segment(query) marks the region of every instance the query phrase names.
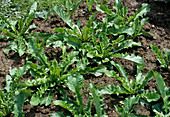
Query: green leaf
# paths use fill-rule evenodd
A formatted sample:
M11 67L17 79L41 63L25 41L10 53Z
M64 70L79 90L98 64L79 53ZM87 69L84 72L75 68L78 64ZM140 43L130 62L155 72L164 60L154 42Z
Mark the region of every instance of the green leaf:
M95 0L86 0L89 13L90 12L91 12L94 1Z
M111 64L114 65L123 77L123 78L120 79L119 77L118 80L119 80L123 83L123 87L130 92L131 92L131 88L132 88L128 78L126 72L123 67L123 66L120 65L113 61L111 61Z
M37 8L37 2L35 2L31 5L29 13L30 16L33 12L34 14Z
M118 17L114 18L113 23L116 29L119 29L120 27L124 22L124 18L120 16L116 16Z
M67 102L62 100L57 100L52 102L56 105L58 105L66 109L72 113L76 113L76 110L74 108L73 106L72 108L73 104L67 104Z
M96 57L97 51L90 51L87 53L87 57L92 58Z
M100 93L97 87L94 85L90 83L90 87L92 92L93 99L95 104L95 108L97 113L97 117L101 117L105 115L104 109L102 108L103 104L102 106L102 100L100 96Z
M5 88L7 92L11 92L10 91L11 86L10 86L12 82L12 77L10 75L6 75L6 84Z
M127 25L132 21L140 17L144 18L143 17L145 14L146 16L146 13L150 11L149 5L145 3L143 3L141 8L137 10L137 11L134 15L129 17L127 23L126 21L126 25Z
M51 44L54 48L59 47L60 47L64 45L63 40L65 39L62 39L66 36L65 35L61 33L62 34L55 34L47 36L46 47L49 47ZM45 36L45 35L44 34L44 36Z
M147 76L143 76L141 72L138 74L137 73L136 80L136 84L137 88L139 91L146 86L148 82L153 76L153 71L151 70L145 75Z
M57 112L52 114L51 113L50 117L64 117L66 116L62 113L64 112Z
M135 19L134 20L140 17L144 17L142 16L147 14L146 13L150 11L149 4L143 3L141 8L137 10L137 13L135 13Z
M19 84L20 87L32 87L41 85L52 82L52 79L44 77L42 78L38 78L31 80L30 79L20 83Z
M143 57L137 56L133 55L135 54L129 55L126 53L124 54L116 54L112 55L112 57L116 57L125 59L131 61L140 66L145 66L145 64L142 58Z
M18 96L17 94L16 100L14 104L14 111L11 113L14 113L16 117L24 117L23 108L25 96L24 92L21 91L19 94Z
M168 110L170 110L169 104L170 104L168 100L168 99L170 96L170 95L167 95L167 93L169 89L165 84L165 82L163 80L162 76L160 74L156 73L154 73L154 76L155 78L160 92L164 102L165 109L166 115L168 112Z
M98 77L99 76L103 74L103 72L104 74L107 68L105 66L101 65L100 66L92 68L88 67L87 70L88 72L93 74Z
M46 106L50 105L53 100L54 94L50 92L46 94L45 93L45 97L44 95L41 99L40 105L45 104L45 106Z
M111 15L116 17L116 14L115 13L111 11L112 10L106 7L108 6L104 5L97 5L96 8L96 10L101 12L104 13Z
M37 94L33 94L33 96L31 98L30 104L34 106L38 106L36 105L40 104L41 100L39 96Z
M138 30L138 33L142 31L142 28L148 19L149 18L143 18L140 23L140 26Z
M129 82L126 72L123 67L123 66L120 65L113 61L111 61L111 64L115 66L120 73L126 80L129 85L130 85Z
M48 68L48 64L49 66L47 55L46 57L44 49L45 48L41 47L40 46L37 41L38 40L32 39L34 38L29 38L29 41L27 47L28 45L28 53L34 54L32 55L43 65L47 68Z
M126 100L119 102L124 105L123 106L122 108L123 108L120 112L120 108L119 110L118 107L115 106L116 110L118 110L122 116L128 115L129 114L131 109L134 104L137 104L140 98L140 96L135 96L137 97L134 96L130 97L129 97L125 99ZM121 113L121 111L122 111L122 112Z
M168 65L170 65L170 51L168 49L164 48L165 57L166 57L168 61Z
M106 87L102 88L102 90L100 92L101 96L103 94L118 94L116 95L123 94L129 94L129 92L123 88L117 85L107 85Z
M79 27L79 29L82 23L80 20L78 20L77 25Z
M157 55L158 59L158 60L160 63L162 67L167 68L168 68L168 65L165 59L164 58L163 54L159 49L157 46L151 45L150 46L153 52Z
M147 32L143 30L141 31L141 35L154 39L155 39L157 38L153 36ZM140 35L140 34L139 33L139 35Z
M76 11L81 2L82 1L77 1L73 6L73 8L71 12L70 17L72 17L73 13Z
M20 66L17 70L17 68L11 69L9 71L11 76L17 75L15 76L20 77L26 73L26 65L25 65L21 67Z
M124 41L119 43L117 48L113 49L113 51L114 53L119 51L123 49L124 49L135 46L141 46L141 43L132 42L134 41L132 40L126 40Z
M75 74L75 76L68 76L67 86L68 86L70 90L76 93L77 101L78 101L79 109L80 113L85 113L84 110L83 102L82 98L82 94L80 94L81 89L82 91L82 86L83 86L85 81L82 75L78 74Z
M114 42L113 46L114 46L122 42L125 38L125 36L124 35L120 35L117 39L112 42Z
M146 94L144 94L146 99L147 99L148 102L157 101L160 97L160 95L155 91L149 92L147 89Z
M32 76L32 77L36 78L40 78L46 74L46 71L44 70L44 66L40 66L31 62L32 61L27 61L26 63L28 70L29 68L30 73Z
M72 76L68 76L68 79L67 84L70 90L74 92L79 93L75 91L80 91L84 83L84 79L82 75L78 74L77 73L76 77Z
M66 24L70 26L70 29L71 27L74 31L75 29L77 33L81 35L81 33L77 25L74 24L66 14L63 9L56 6L54 8L53 6L53 11L59 15L62 20L66 23L68 23Z
M76 65L76 66L78 70L78 71L85 70L87 66L89 63L87 57L82 57L84 58L80 59L79 60Z
M114 36L118 36L116 35L124 33L130 35L134 34L135 31L134 31L132 27L126 26L122 27L120 27L117 29L113 27L108 29L108 33L107 31L108 34L113 34Z
M5 29L0 28L1 31L6 34L11 38L13 39L18 37L14 34L16 33L10 32L10 30L6 29Z
M9 22L11 25L10 26L12 27L10 27L16 34L17 32L16 27L17 21L9 20Z
M77 48L77 49L81 48L82 44L80 38L77 37L72 35L68 35L67 38L66 36L64 40L68 43L67 44L75 49Z

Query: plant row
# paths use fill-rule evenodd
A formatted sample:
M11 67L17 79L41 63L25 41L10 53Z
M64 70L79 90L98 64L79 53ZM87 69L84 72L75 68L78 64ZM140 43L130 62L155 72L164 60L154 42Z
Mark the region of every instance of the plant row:
M127 96L127 98L119 103L123 106L115 106L115 109L119 112L121 116L125 117L134 116L142 116L135 113L136 107L139 101L144 106L150 107L157 117L162 117L160 116L168 117L170 114L170 104L169 100L170 94L170 89L165 84L161 75L151 70L144 76L141 71L145 65L145 64L141 56L127 53L128 52L122 53L128 48L133 48L133 46L141 46L141 43L135 42L135 38L140 35L151 37L153 37L141 28L145 25L145 22L149 19L144 17L149 10L149 4L142 4L142 7L135 12L132 16L128 16L128 8L122 4L121 0L115 0L113 8L115 12L111 9L108 8L106 4L101 4L99 1L96 7L97 12L106 14L102 22L98 22L95 13L91 15L85 27L81 28L81 21L79 20L77 24L74 23L70 20L74 12L78 7L80 3L72 4L72 2L68 0L67 3L67 10L57 6L53 6L50 12L57 14L70 28L59 28L53 29L57 33L52 34L36 33L29 33L30 29L37 27L31 23L35 17L37 6L37 2L33 1L30 3L29 8L25 14L16 20L11 19L2 13L0 14L1 18L1 25L0 30L6 35L1 35L1 39L10 39L9 48L4 51L6 53L12 50L16 52L21 56L26 55L26 64L18 69L14 68L9 70L10 74L6 76L6 85L4 89L0 89L0 116L6 116L12 112L16 117L20 117L24 116L23 109L24 103L27 102L34 106L41 105L47 106L53 103L58 106L60 106L70 111L73 116L78 117L87 117L96 116L98 117L107 116L103 108L103 95L106 94L110 95L114 94L118 95L122 94ZM87 90L90 96L87 104L83 103L81 91L85 81L83 76L86 74L92 74L97 77L105 74L109 77L114 78L121 82L122 86L111 84L113 85L108 85L102 88L91 83L89 83ZM152 50L156 54L162 67L165 67L169 73L170 53L166 48L164 51L164 55L155 45L150 45ZM133 79L129 79L123 66L117 63L114 58L125 59L134 63L137 67L137 72ZM46 54L44 48L50 48L48 47L61 48L62 52L57 54L53 58L49 58ZM150 91L145 89L146 85L150 81L152 77L155 77L159 90ZM87 4L88 12L91 12L92 7L94 0L86 0ZM61 100L57 100L53 101L54 97L54 92L58 91L61 95ZM74 92L76 100L74 100L67 95L67 89ZM57 112L51 115L53 117L59 116L64 117L65 115L61 112ZM92 105L95 104L96 113L91 113ZM31 74L31 79L24 78L25 74ZM26 81L20 82L21 77ZM160 102L153 105L151 102ZM69 51L70 48L74 51Z

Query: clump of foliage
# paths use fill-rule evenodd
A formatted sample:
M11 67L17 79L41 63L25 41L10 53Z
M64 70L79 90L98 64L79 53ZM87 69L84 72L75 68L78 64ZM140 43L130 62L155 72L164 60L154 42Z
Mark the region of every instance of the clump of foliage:
M37 2L32 2L31 4L30 2L30 6L29 9L25 15L25 16L18 18L20 19L14 20L16 21L7 18L2 14L0 14L1 17L5 24L5 28L0 28L1 31L6 34L8 38L13 39L9 44L9 49L5 50L5 52L7 52L11 50L15 50L14 51L19 53L20 57L21 56L26 52L26 35L30 29L35 28L35 25L31 25L33 19L35 15L35 12L37 8Z
M23 108L24 103L26 99L31 93L32 91L30 89L20 88L19 83L20 80L22 75L26 73L26 66L24 66L17 69L15 68L10 70L10 75L7 75L6 78L6 85L4 89L5 90L1 90L0 88L0 116L6 116L10 114L12 112L17 117L24 117Z
M120 23L119 27L117 24L117 28L118 29L113 29L113 24L116 25L114 21L114 19L120 18L120 13L116 12L116 13L113 12L105 6L103 5L97 5L96 8L99 11L105 12L107 15L108 13L107 17L103 19L103 23L99 23L96 21L94 21L96 15L92 14L87 23L87 26L82 29L80 29L81 21L76 24L73 23L63 10L58 7L57 6L53 8L54 12L58 14L61 18L70 28L58 28L53 31L55 31L61 33L59 34L63 34L64 40L69 46L80 51L82 51L83 49L84 54L94 62L101 64L108 62L114 58L115 57L126 59L131 61L142 66L144 66L144 62L140 56L130 55L121 53L117 53L121 50L135 46L139 46L142 44L134 42L132 39L125 38L124 33L127 33L131 35L134 34L138 27L138 25L134 30L132 25L128 26L127 25L133 20L137 18L139 22L139 16L142 16L148 12L148 6L144 5L134 16L130 18L130 21L126 24L122 25L122 23ZM115 3L115 9L118 9L118 4L122 6L121 1L117 1L117 3ZM113 35L114 37L113 39L109 39L107 35ZM142 28L143 24L139 26ZM116 30L118 31L114 33L112 33ZM118 34L120 36L117 38ZM121 16L122 17L126 18L124 17L126 16ZM52 42L55 43L55 40ZM141 28L140 31L137 32L141 32Z
M96 114L94 116L100 117L103 116L107 117L105 113L103 107L102 109L103 104L102 103L103 99L100 94L99 92L99 88L92 84L90 84L91 94L91 95L88 102L87 103L87 107L85 107L82 98L82 94L80 92L82 89L83 84L84 86L84 80L83 76L79 74L76 74L72 76L68 76L67 83L66 83L68 87L71 91L75 93L76 101L70 99L64 90L60 90L60 92L63 96L62 95L63 100L57 100L53 102L56 105L58 105L70 111L73 115L74 116L79 116L92 117L91 109L92 107L92 102L94 102L96 111Z

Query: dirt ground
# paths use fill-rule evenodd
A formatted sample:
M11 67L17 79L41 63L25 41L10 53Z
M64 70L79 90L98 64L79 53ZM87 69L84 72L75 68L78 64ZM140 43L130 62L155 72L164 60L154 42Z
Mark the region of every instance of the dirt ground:
M150 44L156 45L162 52L164 48L170 49L170 3L156 2L152 0L127 0L122 3L128 7L129 11L129 15L133 14L136 10L136 9L141 7L142 3L149 3L151 11L147 15L149 19L144 26L143 29L153 35L157 39L153 39L142 36L138 36L135 41L137 42L141 42L142 46L140 47L136 47L125 50L129 53L132 53L136 55L140 55L144 60L146 64L142 72L145 74L151 69L156 72L158 72L162 75L167 86L170 87L170 73L166 69L162 69L155 55L150 48ZM19 57L17 53L11 52L5 55L3 52L4 49L8 48L8 40L2 39L0 42L0 88L3 88L5 85L5 76L9 73L9 69L12 68L21 66L25 64L25 56ZM53 104L49 106L38 106L34 107L27 103L26 103L24 107L25 117L48 117L52 113L59 111L64 111L65 114L68 115L71 113ZM53 33L52 29L59 27L68 27L63 22L57 15L53 15L49 20L45 21L39 18L34 19L33 23L37 26L33 32ZM104 95L104 107L105 111L109 117L116 117L120 114L115 110L114 105L119 105L119 101L124 100L126 96L124 95L116 96L118 95ZM104 86L111 84L120 84L116 79L110 78L105 75L99 77L95 77L91 75L84 76L86 80L84 88L88 85L88 82L95 83L93 84L99 85L104 82ZM79 18L82 22L82 27L84 27L88 19L91 14L86 13L83 9L86 9L86 4L83 2L73 16L72 21L77 22ZM127 72L129 77L132 78L136 72L136 68L134 64L128 61L117 59L115 61L122 64ZM138 114L150 116L154 116L154 115L150 108L145 108L138 103L136 113ZM146 89L153 90L158 89L156 81L153 77L148 83ZM57 50L49 49L45 51L48 57L52 56L52 53ZM86 92L83 92L84 96L83 95L83 100L86 104L88 95ZM100 21L105 16L100 13L96 13L97 17ZM112 8L113 4L115 3L111 0L109 8ZM72 93L68 91L69 95L73 95ZM95 12L95 5L92 11ZM14 115L9 115L12 116Z

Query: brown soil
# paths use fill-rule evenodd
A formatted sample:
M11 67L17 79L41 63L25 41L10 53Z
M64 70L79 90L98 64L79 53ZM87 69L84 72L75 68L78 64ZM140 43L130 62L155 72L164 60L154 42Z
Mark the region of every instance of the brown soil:
M158 72L162 75L167 86L170 87L170 73L166 69L162 69L159 64L155 55L150 48L150 44L156 45L162 52L164 48L170 49L170 3L154 2L151 0L127 0L123 2L129 9L129 15L133 14L137 8L140 8L142 3L149 3L151 10L146 16L150 18L146 23L143 28L157 39L152 39L145 37L141 36L137 37L136 42L141 42L142 46L129 49L125 50L129 53L133 53L133 54L142 56L146 64L146 65L142 71L144 75L151 69L156 72ZM8 48L8 40L2 39L0 42L0 88L4 88L5 84L5 75L9 74L9 69L12 68L21 66L25 64L25 57L19 57L17 53L11 52L5 55L3 52L4 49ZM49 106L39 106L33 107L27 102L24 107L25 117L35 116L36 117L46 117L53 113L57 111L63 111L69 115L69 112L53 104ZM33 32L55 33L51 30L60 27L69 27L63 23L63 21L56 15L54 15L47 21L37 18L33 22L37 27ZM127 97L123 95L118 96L116 95L104 95L104 108L106 112L109 117L116 117L120 114L115 110L114 105L119 105L119 101L123 100ZM93 83L96 85L101 85L104 81L104 86L111 84L116 84L121 85L118 81L113 78L110 78L105 75L99 77L95 77L91 75L85 76L86 80L84 88L88 86L88 82ZM86 12L82 9L86 8L86 4L84 3L79 6L78 11L73 15L72 21L77 22L79 18L82 22L81 27L84 27L88 19L91 14ZM120 63L124 66L128 73L129 78L133 78L136 72L136 68L134 64L128 61L122 60L117 59L116 62ZM138 103L136 113L143 115L153 116L153 112L150 111L150 108L145 108ZM152 90L154 89L158 89L156 81L153 77L148 83L146 89ZM51 57L56 50L50 49L46 50L47 56ZM86 103L89 96L86 92L83 92L84 95L82 100ZM100 21L104 15L100 13L96 13L97 17ZM111 2L111 6L108 8L112 8L114 2ZM68 95L73 95L70 91ZM95 12L95 8L91 11Z

